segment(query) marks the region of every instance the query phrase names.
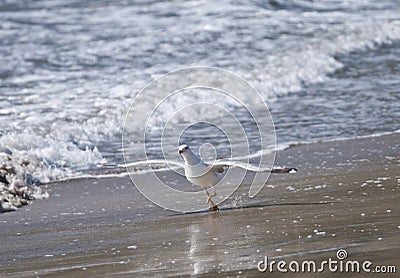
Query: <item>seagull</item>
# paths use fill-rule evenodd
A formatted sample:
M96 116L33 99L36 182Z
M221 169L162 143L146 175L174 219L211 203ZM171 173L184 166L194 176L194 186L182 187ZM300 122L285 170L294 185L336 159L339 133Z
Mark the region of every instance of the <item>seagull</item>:
M206 191L207 197L206 204L209 204L209 211L218 211L219 209L217 205L211 199L217 195L214 186L224 177L225 168L234 167L238 167L248 171L259 172L284 173L295 173L298 171L296 168L278 167L269 168L265 167L261 168L244 162L224 160L218 160L211 164L204 162L190 149L188 145L184 144L179 146L178 150L178 154L182 156L184 163L172 160L152 159L144 161L140 161L124 164L120 164L113 166L129 168L147 164L147 165L162 164L173 165L184 168L185 176L189 182L202 188ZM208 191L213 187L213 192L211 195ZM110 165L98 165L104 167L110 167Z

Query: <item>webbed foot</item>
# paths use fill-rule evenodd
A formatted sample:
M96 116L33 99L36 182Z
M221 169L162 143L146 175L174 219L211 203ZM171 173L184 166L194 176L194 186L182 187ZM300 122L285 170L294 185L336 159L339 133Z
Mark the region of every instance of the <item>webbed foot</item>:
M219 211L219 207L216 205L211 206L209 207L209 211L212 212Z

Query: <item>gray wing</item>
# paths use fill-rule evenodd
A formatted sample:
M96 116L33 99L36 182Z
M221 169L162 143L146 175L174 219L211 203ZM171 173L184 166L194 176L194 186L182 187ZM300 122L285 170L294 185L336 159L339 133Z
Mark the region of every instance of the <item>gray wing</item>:
M148 159L150 160L145 160L141 161L131 162L124 164L108 165L110 164L101 164L97 165L98 167L107 168L129 168L141 166L163 165L171 165L180 167L184 168L184 163L182 162L170 160L158 159Z
M227 161L223 160L221 161L217 161L212 165L212 169L216 172L223 172L225 167L238 167L249 171L260 172L282 173L295 173L298 171L296 168L278 167L269 168L269 167L258 166L243 162L237 161Z

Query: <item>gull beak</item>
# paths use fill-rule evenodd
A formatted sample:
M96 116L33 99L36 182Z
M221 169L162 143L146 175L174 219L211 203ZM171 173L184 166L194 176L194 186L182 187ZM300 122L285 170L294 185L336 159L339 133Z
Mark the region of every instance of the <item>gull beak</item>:
M178 150L178 154L182 154L184 152L182 150Z

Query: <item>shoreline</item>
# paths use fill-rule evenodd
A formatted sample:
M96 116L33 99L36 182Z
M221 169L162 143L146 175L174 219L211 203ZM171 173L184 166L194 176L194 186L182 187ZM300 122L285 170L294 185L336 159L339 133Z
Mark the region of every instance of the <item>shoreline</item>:
M239 198L241 208L232 209L233 198L224 202L219 213L197 213L185 214L164 210L149 202L137 192L128 177L93 178L49 183L44 185L50 193L50 199L39 200L14 212L0 214L2 249L0 264L0 274L7 277L42 276L66 277L72 275L79 277L106 275L135 276L171 276L182 275L223 276L230 275L250 277L260 275L256 264L266 255L272 259L314 259L318 261L335 257L336 250L343 248L349 253L349 259L371 260L376 264L396 265L399 272L400 248L397 244L400 239L399 205L400 173L400 133L393 133L388 135L299 145L277 152L276 164L300 168L296 175L271 175L261 193L253 199L247 198L249 184L242 185L234 195ZM188 182L165 170L166 176L186 186ZM363 273L345 273L354 277ZM139 174L145 180L147 174ZM273 276L280 273L264 273Z
M281 143L277 144L276 153L280 152L285 151L291 148L300 146L318 144L323 143L327 143L331 142L364 139L379 137L383 136L400 134L400 130L396 130L394 131L384 132L365 135L356 136L350 137L344 137L329 139L322 139L314 141L306 142L308 141L298 142L294 142ZM54 180L43 184L49 184L61 182L67 182L76 180L87 179L117 178L128 177L129 175L125 169L120 171L114 171L114 173L104 174L91 174L74 177L58 180ZM248 159L250 160L256 158L260 156L258 152L252 155L244 157L238 157L232 159L234 160ZM160 172L166 171L170 171L170 169L161 167L158 169L154 169ZM147 174L150 170L139 170L136 174Z

